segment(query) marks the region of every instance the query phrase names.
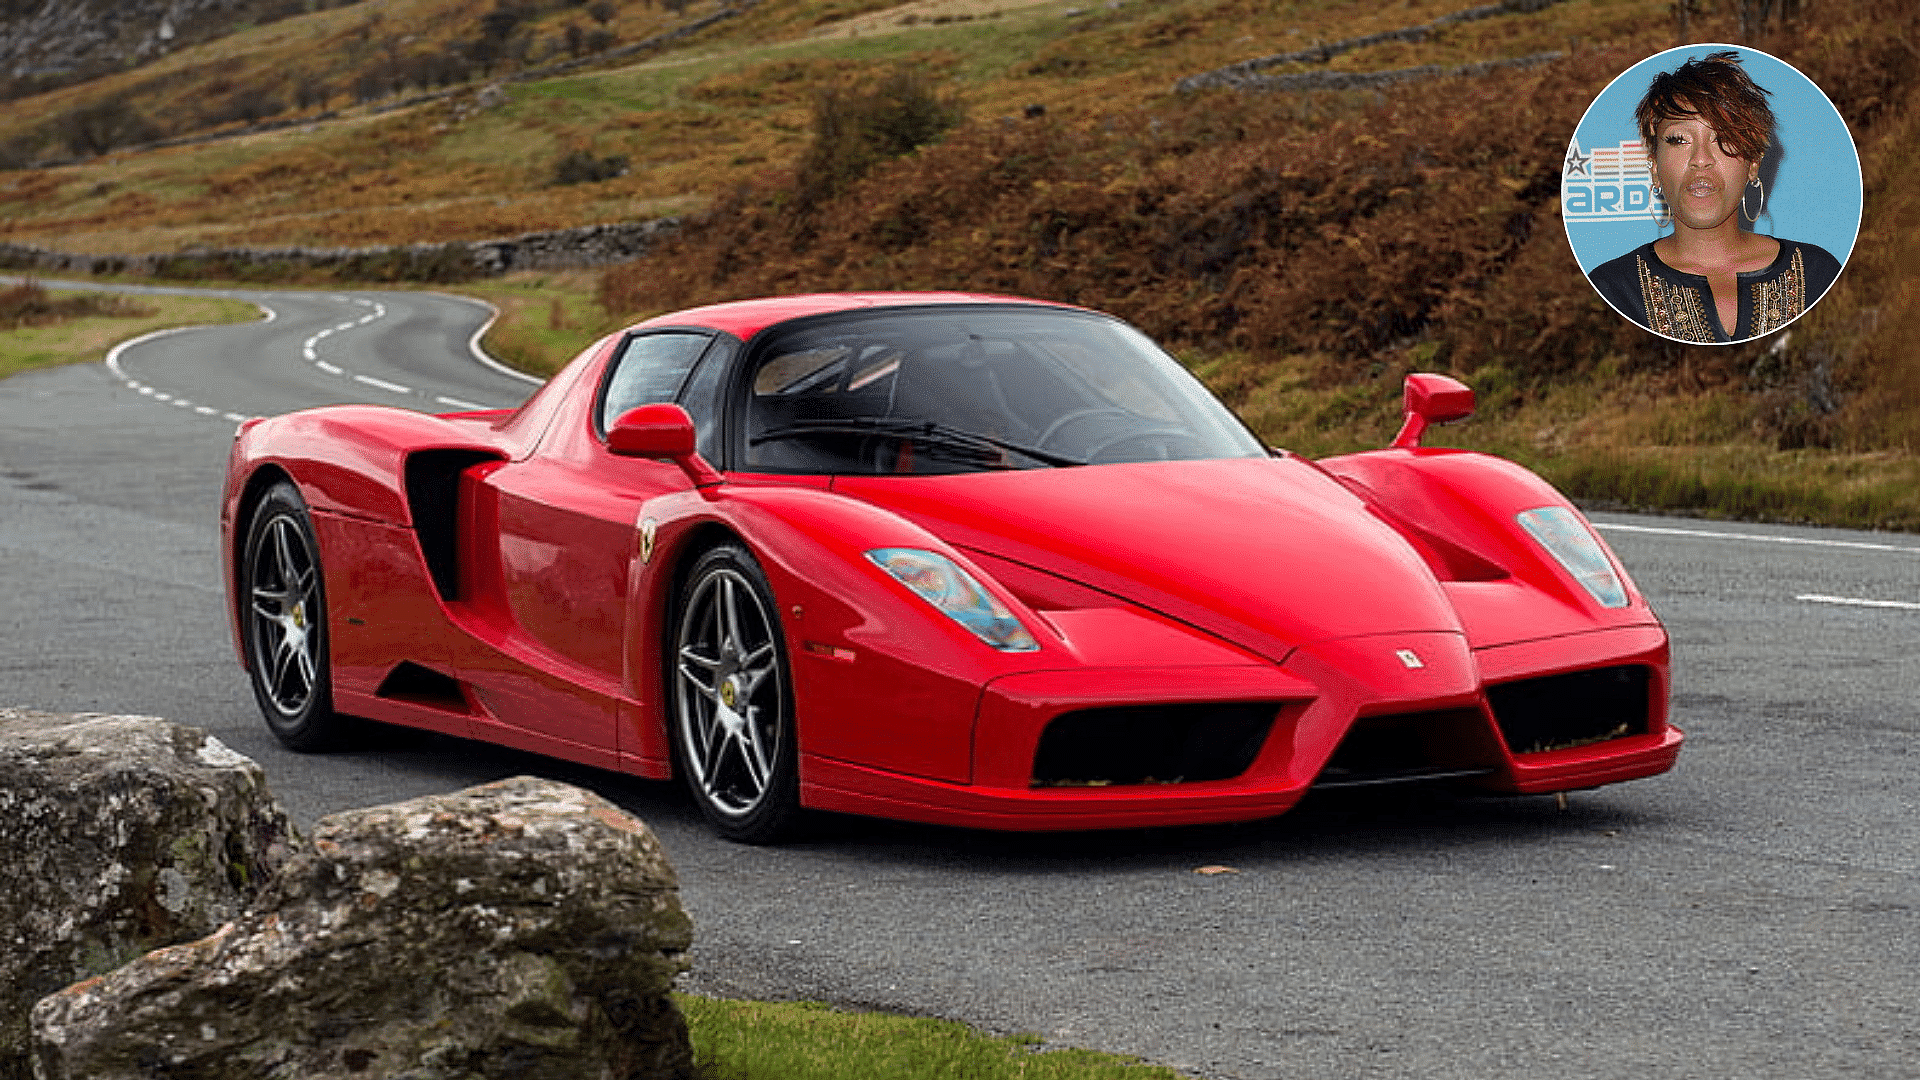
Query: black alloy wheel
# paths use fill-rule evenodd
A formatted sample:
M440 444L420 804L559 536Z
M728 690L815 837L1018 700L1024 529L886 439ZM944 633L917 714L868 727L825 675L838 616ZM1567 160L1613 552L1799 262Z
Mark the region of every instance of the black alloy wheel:
M725 544L703 553L694 564L679 595L667 678L672 689L670 722L678 768L701 811L721 836L738 842L767 844L789 835L800 818L796 740L787 654L772 592L754 557L739 545Z
M297 751L315 751L339 745L347 731L347 721L332 711L325 597L318 548L307 507L293 483L282 481L267 491L252 514L243 542L240 579L243 590L241 617L251 684L267 726L283 745Z

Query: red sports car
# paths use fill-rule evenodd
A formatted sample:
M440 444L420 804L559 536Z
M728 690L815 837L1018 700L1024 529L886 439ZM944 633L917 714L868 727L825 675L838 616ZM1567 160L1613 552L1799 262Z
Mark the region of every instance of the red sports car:
M653 777L682 776L707 819L727 838L762 843L786 834L804 807L998 829L1085 829L1250 819L1283 813L1314 788L1444 780L1508 794L1564 791L1651 775L1672 767L1683 736L1667 722L1668 640L1654 613L1577 509L1530 471L1479 453L1419 447L1423 427L1470 414L1472 391L1437 374L1408 377L1405 429L1389 448L1312 462L1265 446L1177 362L1120 319L1063 305L963 294L809 295L723 304L662 316L598 342L517 410L430 415L395 408L335 405L246 424L234 444L223 514L233 629L267 723L284 744L304 751L338 741L354 717L431 729Z

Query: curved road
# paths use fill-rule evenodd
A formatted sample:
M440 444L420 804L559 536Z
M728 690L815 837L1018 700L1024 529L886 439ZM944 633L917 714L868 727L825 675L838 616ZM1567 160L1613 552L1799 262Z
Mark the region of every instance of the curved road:
M438 408L512 404L530 387L474 361L467 343L487 316L474 305L423 294L259 293L271 321L166 335L120 350L115 363L35 372L0 381L1 702L53 709L151 712L205 727L260 762L297 818L534 771L594 787L652 822L675 859L699 934L691 988L729 994L808 997L940 1016L1148 1058L1211 1078L1910 1077L1920 1073L1920 818L1915 799L1920 727L1920 537L1595 515L1669 624L1675 642L1675 713L1692 740L1673 775L1554 799L1322 798L1275 822L1234 827L1070 836L1006 836L837 818L812 841L774 850L715 842L672 788L436 737L396 735L365 751L307 758L284 752L264 733L226 638L216 554L217 497L233 416L353 399Z

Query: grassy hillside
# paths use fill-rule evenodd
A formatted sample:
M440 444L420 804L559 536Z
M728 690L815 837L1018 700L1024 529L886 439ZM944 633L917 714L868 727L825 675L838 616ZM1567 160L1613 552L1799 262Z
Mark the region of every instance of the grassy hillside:
M790 168L809 143L811 103L826 86L878 78L895 66L911 66L956 96L979 127L1039 105L1055 117L1125 116L1165 99L1176 78L1249 56L1428 21L1464 5L1458 0L1273 5L1202 0L916 0L764 0L692 37L623 66L525 82L451 84L446 98L389 114L374 111L481 69L468 61L498 0L369 0L259 27L124 73L0 107L0 141L32 145L40 156L69 156L62 137L76 114L118 105L137 116L127 124L148 134L239 127L240 120L208 124L241 97L288 104L276 119L339 113L321 125L148 153L113 153L73 167L7 174L0 181L0 218L10 239L99 252L174 250L194 245L351 244L482 237L698 209L740 183ZM1465 24L1421 45L1387 45L1342 55L1330 67L1362 69L1519 56L1565 46L1569 36L1617 36L1658 5L1578 0L1539 12ZM527 59L492 64L494 80L568 56L563 43L567 26L595 25L583 6L548 0L514 30ZM606 31L628 46L717 14L717 0L691 0L680 13L631 0L615 5ZM560 164L572 154L627 160L627 173L597 182L558 184ZM382 84L375 75L390 70L419 73ZM372 80L374 97L362 103L353 88Z
M99 253L294 243L332 245L470 238L675 213L692 224L667 251L599 276L557 275L488 285L524 316L503 328L521 361L537 368L608 325L687 303L792 289L912 286L995 289L1079 302L1121 313L1170 343L1272 441L1315 454L1378 444L1391 435L1400 374L1413 369L1454 371L1481 391L1481 417L1440 437L1520 457L1590 501L1920 529L1920 363L1913 358L1916 200L1901 181L1915 152L1916 7L1898 0L1823 0L1742 36L1739 0L1691 0L1690 40L1750 43L1793 62L1830 93L1853 129L1867 175L1866 218L1855 255L1832 295L1790 331L1739 347L1689 347L1662 342L1620 321L1580 277L1557 218L1558 162L1582 109L1612 74L1675 40L1672 8L1661 0L1568 0L1499 14L1274 70L1368 72L1565 54L1551 62L1377 90L1309 93L1174 92L1179 78L1234 62L1426 23L1467 7L1465 0L1274 2L1255 0L783 0L605 5L606 23L565 0L369 0L239 33L138 69L3 107L0 138L57 157L49 124L107 99L162 117L248 89L286 98L301 79L338 89L284 115L334 116L304 127L0 174L0 238ZM467 61L506 7L518 14L483 80L430 58ZM568 26L601 28L610 38L570 48ZM698 32L621 56L680 27Z
M1411 370L1452 370L1478 387L1481 418L1433 440L1497 451L1527 462L1591 503L1893 528L1920 529L1920 363L1912 353L1918 203L1902 183L1915 152L1916 8L1887 0L1828 3L1749 42L1793 62L1829 92L1857 137L1866 178L1866 219L1852 263L1826 301L1790 330L1738 347L1666 343L1624 322L1598 299L1579 272L1557 219L1558 169L1568 136L1595 90L1631 63L1671 42L1653 5L1583 3L1474 24L1520 54L1532 53L1543 17L1591 33L1555 63L1360 94L1145 96L1128 106L974 125L874 173L832 203L796 215L792 181L739 191L656 256L607 273L602 305L639 313L729 296L812 288L962 285L1063 299L1123 313L1174 347L1270 441L1316 455L1382 444L1395 430L1400 375ZM1694 15L1699 40L1735 40L1734 10ZM1138 55L1126 46L1153 39L1132 28L1086 46L1087 56ZM1451 32L1374 69L1430 62ZM1205 26L1255 17L1223 2Z

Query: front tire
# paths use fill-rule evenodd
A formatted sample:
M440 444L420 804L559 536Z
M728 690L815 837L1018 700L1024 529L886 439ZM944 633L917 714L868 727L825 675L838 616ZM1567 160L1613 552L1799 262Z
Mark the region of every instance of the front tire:
M788 660L777 608L766 578L751 554L741 546L727 543L705 552L694 564L680 592L668 664L674 749L689 791L712 827L727 840L766 844L790 835L800 818L797 751Z
M302 752L324 750L344 742L348 722L333 712L323 574L309 512L295 485L282 480L267 491L254 510L245 535L240 579L244 590L242 618L251 685L267 726L284 746Z

